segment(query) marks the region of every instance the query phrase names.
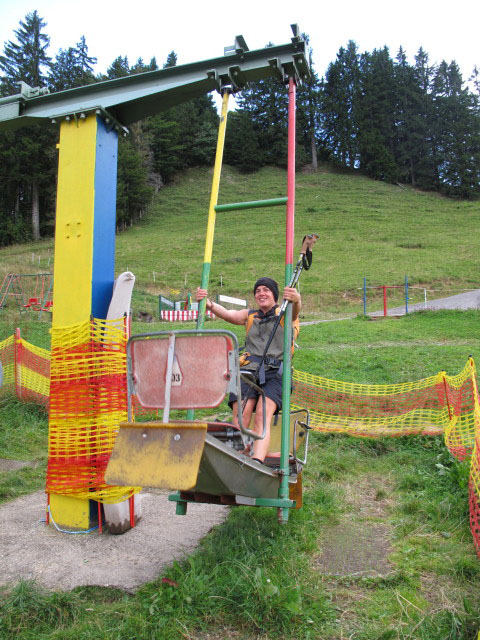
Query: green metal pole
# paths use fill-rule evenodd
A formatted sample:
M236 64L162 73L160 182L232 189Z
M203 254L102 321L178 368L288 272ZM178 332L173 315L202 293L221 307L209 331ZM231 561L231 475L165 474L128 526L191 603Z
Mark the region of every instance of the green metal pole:
M255 208L259 208L283 205L287 203L287 197L282 197L280 198L268 199L264 200L243 202L237 203L233 203L218 205L214 207L216 212L226 212L238 210L250 209Z
M280 466L281 482L278 494L279 499L289 499L289 459L290 437L290 406L291 384L291 357L292 335L292 305L288 304L284 319L283 381L282 392L282 418ZM289 285L293 272L293 253L294 231L295 197L295 110L296 87L294 78L289 78L288 135L287 197L286 244L285 275L285 286ZM283 524L288 521L289 513L289 507L279 507L278 512L279 523Z

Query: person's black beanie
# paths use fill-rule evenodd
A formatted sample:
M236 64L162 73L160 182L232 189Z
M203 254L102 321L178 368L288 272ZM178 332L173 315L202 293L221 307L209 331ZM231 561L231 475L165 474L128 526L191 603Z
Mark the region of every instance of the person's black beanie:
M253 292L255 296L256 291L259 286L265 286L272 291L276 303L279 295L278 285L276 281L270 278L266 277L261 277L263 278L258 279L254 286Z

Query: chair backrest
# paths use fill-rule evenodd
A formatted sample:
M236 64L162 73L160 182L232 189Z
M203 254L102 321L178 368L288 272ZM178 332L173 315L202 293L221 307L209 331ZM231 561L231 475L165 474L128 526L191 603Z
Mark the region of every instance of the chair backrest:
M229 385L235 374L232 368L232 353L239 348L235 338L231 332L210 332L204 331L196 333L176 331L174 332L161 332L131 337L127 354L129 377L129 396L133 395L138 403L144 408L159 409L191 409L217 407L223 400ZM166 394L169 345L171 362L171 381L170 394Z

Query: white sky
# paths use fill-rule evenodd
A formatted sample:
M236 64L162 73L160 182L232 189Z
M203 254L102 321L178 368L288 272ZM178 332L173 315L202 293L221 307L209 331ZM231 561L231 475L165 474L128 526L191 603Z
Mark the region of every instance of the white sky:
M117 0L113 2L69 2L65 0L0 0L0 48L8 40L15 40L14 31L26 14L36 9L47 24L45 31L51 38L50 54L53 58L59 48L74 46L84 34L90 55L99 58L94 72L104 72L118 55L127 56L131 65L141 56L147 63L154 55L161 68L170 50L176 50L179 65L224 55L222 47L233 44L235 35L243 35L250 49L263 48L269 41L281 45L291 41L290 23L298 23L302 32L309 33L317 73L322 76L340 48L352 38L362 52L387 45L393 58L402 44L411 62L420 45L429 53L431 63L455 59L466 82L476 64L480 69L480 51L478 45L478 33L480 22L480 2L476 0L406 0L394 2L387 0L345 0L327 3L320 0L278 0L274 2L263 0L242 0L222 2L210 0Z

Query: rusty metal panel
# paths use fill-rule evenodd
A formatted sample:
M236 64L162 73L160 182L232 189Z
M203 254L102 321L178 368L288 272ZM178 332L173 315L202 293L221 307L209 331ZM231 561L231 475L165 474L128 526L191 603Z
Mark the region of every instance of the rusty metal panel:
M144 423L121 423L120 428L107 468L105 479L108 484L124 486L141 486L171 489L188 490L195 486L207 430L207 423L174 423L148 422Z
M207 336L182 336L178 335L175 342L175 354L173 366L170 405L171 409L205 408L218 406L224 400L229 380L228 352L231 347L228 337L219 335ZM165 405L165 392L168 344L166 337L132 341L132 369L135 397L142 406L148 408L163 409Z

